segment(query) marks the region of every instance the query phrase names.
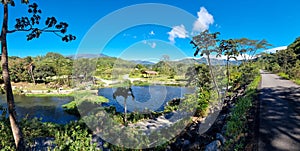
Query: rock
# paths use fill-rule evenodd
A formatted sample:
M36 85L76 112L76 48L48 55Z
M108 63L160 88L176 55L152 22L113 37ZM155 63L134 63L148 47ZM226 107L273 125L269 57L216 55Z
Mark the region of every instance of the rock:
M99 150L103 150L103 146L104 142L101 138L101 137L97 135L93 135L92 138L91 144L92 143L96 143L96 148L101 149Z
M151 125L150 125L145 126L149 129L155 130L157 126L153 124Z
M168 145L166 148L166 151L172 151L171 146Z
M190 141L188 140L184 140L183 145L185 147L190 145Z
M216 139L218 140L224 145L226 141L225 137L223 135L219 133L216 134Z
M32 145L31 148L33 150L47 150L47 148L53 149L54 147L55 149L55 146L53 142L54 142L54 138L48 137L37 137L39 138L35 138L34 143L33 147Z
M225 124L224 124L221 130L221 134L225 135L226 131L226 129L227 125Z
M205 151L218 151L220 146L221 146L221 142L218 140L216 140L212 142L206 146Z
M196 142L192 144L188 147L188 150L200 150L200 145L201 147L200 142L196 141L198 142Z

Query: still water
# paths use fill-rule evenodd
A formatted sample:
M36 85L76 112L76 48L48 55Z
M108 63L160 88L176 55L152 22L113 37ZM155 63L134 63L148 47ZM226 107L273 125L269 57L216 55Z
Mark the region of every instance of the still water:
M132 86L132 92L134 96L134 99L129 95L126 101L127 109L129 112L136 111L143 111L147 109L154 111L161 111L163 110L166 103L171 100L175 98L180 98L184 97L185 94L190 94L196 91L192 88L183 87L167 86L162 86L156 85L154 86ZM113 98L113 94L116 90L118 88L101 88L103 89L99 89L99 95L103 96L109 99L108 103L102 104L105 106L115 106L118 113L119 112L124 112L124 97L120 96L116 97L116 99Z
M71 121L78 120L78 117L71 115L67 113L63 110L62 105L67 103L73 100L73 98L71 97L31 97L19 96L15 96L15 102L17 114L19 119L27 116L30 119L35 117L40 118L42 118L43 123L44 122L51 122L61 124L65 124ZM0 97L0 104L1 104L5 107L7 107L6 103L6 99L4 95L3 95L1 96Z
M61 105L68 103L74 99L71 97L35 97L15 96L15 102L17 114L19 119L27 116L30 119L35 117L42 118L42 122L51 122L61 124L65 124L71 121L78 120L79 118L64 111ZM160 111L164 109L164 105L169 101L174 98L179 98L184 97L185 94L193 93L194 89L183 87L159 86L132 86L132 92L134 96L134 100L131 95L126 99L127 109L129 112L136 111L142 111L146 109L149 109L153 111ZM115 106L118 112L124 112L124 98L121 96L116 97L116 99L113 98L113 94L116 90L116 88L100 88L98 94L105 97L109 99L109 102L102 105L106 106ZM3 94L0 98L0 103L6 108L6 99Z

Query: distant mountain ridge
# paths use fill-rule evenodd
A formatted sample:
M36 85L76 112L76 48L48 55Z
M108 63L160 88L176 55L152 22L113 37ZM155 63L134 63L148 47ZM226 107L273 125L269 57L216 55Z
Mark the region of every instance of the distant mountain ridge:
M207 64L207 59L204 57L200 58L196 58L189 57L178 60L171 60L170 62L176 63L176 64L180 63L185 64ZM91 59L94 58L115 58L104 54L75 54L77 55L73 55L65 56L73 59L78 58L76 59L85 58ZM150 61L142 60L125 60L128 61L136 64L149 65L153 65L157 63L155 63ZM226 64L226 60L225 59L221 59L211 58L211 63L214 65L224 65ZM241 63L241 61L239 60L235 61L234 59L234 61L230 61L230 64L234 64L237 65ZM126 59L122 59L124 60Z
M148 65L152 65L156 64L153 62L141 60L131 60L129 61L137 64Z
M103 54L74 54L76 55L71 55L65 56L73 59L78 58L76 59L83 58L97 58L110 57L110 56Z

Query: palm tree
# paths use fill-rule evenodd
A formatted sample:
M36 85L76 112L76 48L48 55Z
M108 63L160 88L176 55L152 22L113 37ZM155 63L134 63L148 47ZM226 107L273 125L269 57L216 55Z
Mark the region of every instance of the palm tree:
M118 87L114 93L113 94L113 98L116 99L118 97L123 97L124 99L124 124L126 127L127 123L127 106L126 102L128 97L131 96L133 101L135 99L135 95L134 97L132 89L131 87Z

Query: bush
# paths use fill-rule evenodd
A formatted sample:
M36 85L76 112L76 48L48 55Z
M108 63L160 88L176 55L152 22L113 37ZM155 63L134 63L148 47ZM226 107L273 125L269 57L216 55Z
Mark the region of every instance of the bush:
M248 86L243 97L238 99L236 104L232 111L232 113L228 121L227 120L226 131L226 136L230 139L226 142L224 150L229 150L233 148L236 150L243 150L245 137L243 137L246 130L246 128L247 118L246 118L248 110L251 108L252 104L253 97L256 95L256 91L261 79L261 77L260 76L256 76L256 77Z
M92 136L89 132L88 129L84 123L78 122L71 122L71 123L64 126L58 131L56 131L55 135L55 139L54 144L57 146L52 150L96 150L96 144L91 144Z
M282 72L278 73L278 74L281 78L289 80L287 79L289 79L289 75L286 74Z

